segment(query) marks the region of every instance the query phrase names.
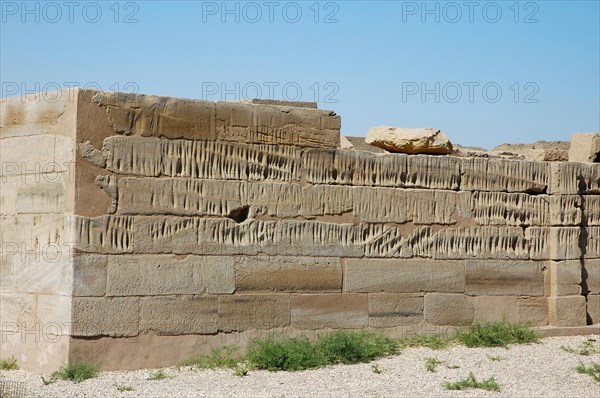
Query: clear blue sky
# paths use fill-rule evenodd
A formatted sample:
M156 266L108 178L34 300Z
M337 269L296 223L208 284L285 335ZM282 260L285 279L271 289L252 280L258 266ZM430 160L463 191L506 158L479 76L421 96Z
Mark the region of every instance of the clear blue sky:
M342 116L342 134L364 136L370 126L387 125L402 127L438 127L446 131L453 142L490 148L504 142L532 142L538 140L568 140L573 132L599 131L600 87L600 10L598 1L475 1L471 2L375 1L299 2L277 1L238 2L164 1L102 2L35 2L1 1L0 68L3 97L22 94L27 91L69 86L78 81L81 86L183 97L213 99L237 99L244 96L283 99L318 100L320 108L332 109Z

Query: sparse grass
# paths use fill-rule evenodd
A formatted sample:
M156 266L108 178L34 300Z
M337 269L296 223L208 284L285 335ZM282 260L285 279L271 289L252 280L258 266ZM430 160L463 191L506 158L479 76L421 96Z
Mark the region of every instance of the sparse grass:
M250 369L250 367L245 363L239 363L235 369L234 374L235 376L242 377L247 375Z
M206 355L197 355L183 361L177 366L193 366L200 369L233 368L236 367L241 358L241 357L237 352L239 351L239 347L235 346L225 346L213 348L211 353Z
M593 343L597 341L593 339L588 339L581 343L578 347L574 348L567 346L561 346L561 350L562 349L567 352L576 354L584 356L587 356L595 354L600 353L600 347L598 347Z
M444 362L439 360L436 358L432 357L428 357L427 359L426 357L425 366L426 370L430 372L436 372L436 370L437 366L444 363Z
M69 380L78 383L84 380L96 377L99 372L99 368L92 364L85 362L73 362L61 368L57 371L51 374L51 379L56 379Z
M3 370L18 370L19 366L17 360L14 356L12 356L6 359L0 360L0 369Z
M133 391L133 389L131 386L122 384L116 384L115 386L118 391L122 392Z
M248 350L247 358L249 363L259 369L264 369L272 371L282 370L293 371L322 367L327 365L340 363L347 364L366 362L398 352L398 346L397 342L378 333L372 333L364 331L338 331L319 336L313 343L304 337L290 338L283 338L272 335L264 339L259 339L252 341Z
M399 339L399 343L400 347L405 348L420 347L424 347L436 350L448 348L450 344L451 340L449 339L443 339L435 335L426 336L420 335L416 335L410 337Z
M499 322L483 325L476 322L471 323L467 332L462 332L457 334L457 340L468 347L506 347L510 344L522 344L539 341L540 337L528 324L511 324L504 320Z
M54 383L55 383L56 380L53 378L46 379L42 376L41 378L44 385L50 385Z
M486 354L487 358L491 360L492 361L501 361L506 358L503 357L498 355L492 355Z
M588 367L584 364L580 362L580 363L576 368L576 369L579 373L586 374L590 376L595 380L600 383L600 364L592 362Z
M164 369L160 369L154 372L151 372L148 376L147 380L154 381L156 381L166 379L170 377L165 373Z
M469 378L450 383L447 382L443 384L444 388L448 390L463 390L471 388L479 389L483 389L489 391L500 391L500 387L494 378L494 376L480 382L475 377L471 371L468 377Z
M372 364L371 367L371 371L372 369L373 373L380 374L384 371L376 364Z

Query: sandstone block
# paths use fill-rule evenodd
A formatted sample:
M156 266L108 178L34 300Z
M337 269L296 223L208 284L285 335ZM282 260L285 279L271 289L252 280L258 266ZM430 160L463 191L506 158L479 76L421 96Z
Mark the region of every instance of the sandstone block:
M512 323L518 323L518 311L517 302L518 300L516 296L478 296L469 298L474 308L474 320L483 323L491 323L505 320Z
M369 129L365 142L372 145L385 149L391 152L397 152L411 154L448 154L452 152L452 145L446 134L442 131L438 129L428 128L417 129L389 127L387 126L377 126Z
M84 252L109 253L120 254L133 252L134 217L106 216L91 218L75 216L75 248L80 251Z
M503 157L519 157L527 160L542 161L548 161L552 162L559 161L568 161L568 155L570 144L568 141L538 141L532 144L504 144L494 147L491 152L496 155Z
M596 259L600 258L600 226L591 226L586 229L587 235L585 245L585 250L584 259Z
M550 268L549 272L550 282L550 296L574 296L582 294L582 267L579 260L565 260L567 261L555 262L550 262Z
M523 261L492 261L470 260L466 262L466 294L476 296L492 295L497 296L544 296L544 276L543 265L535 262Z
M420 155L408 156L404 155L406 159L407 170L404 182L403 187L452 190L458 190L461 177L461 163L459 159L453 157ZM401 156L399 155L388 155L391 156Z
M583 208L583 216L588 226L600 226L600 195L590 195L583 197L584 201Z
M544 297L519 297L517 301L518 323L525 323L529 322L532 326L544 326L548 324L548 298Z
M380 292L397 293L444 292L448 293L459 292L464 292L465 286L465 265L463 261L447 261L437 262L430 260L412 259L408 260L392 259L347 259L344 274L344 292L363 292L376 293Z
M230 257L216 256L203 256L198 258L197 258L202 266L203 278L207 293L212 294L231 294L236 290L235 283L235 270L234 259Z
M500 159L468 158L461 158L461 170L462 176L460 186L461 190L472 191L496 191L507 192L544 193L549 185L549 163L543 162L519 161Z
M194 296L172 297L146 297L141 299L140 306L140 332L154 331L158 335L204 334L210 334L218 332L219 319L217 298L208 296Z
M473 216L478 225L506 225L515 226L546 225L549 211L549 206L546 198L541 196L535 196L519 193L487 192L475 192L473 195Z
M241 331L252 329L260 329L264 330L269 329L288 326L290 323L290 298L287 294L253 295L238 294L230 296L218 296L219 329L224 332Z
M63 159L59 159L61 164L57 163L55 157L55 147L56 137L48 135L41 135L37 136L15 137L2 139L2 145L0 145L0 157L2 160L2 166L0 169L0 176L4 176L30 174L35 174L39 177L43 174L54 173L64 167L63 162L69 162L71 158Z
M591 294L587 296L587 307L586 305L587 315L588 319L590 319L592 324L600 324L600 295L593 295Z
M108 260L107 256L99 255L79 255L73 259L73 296L104 296L106 292L107 270Z
M72 297L66 296L51 294L39 294L37 297L37 320L44 333L51 334L57 336L70 336L71 312Z
M583 281L587 289L588 293L593 294L600 294L600 259L585 259L584 263L582 275L583 275Z
M291 325L296 328L301 329L344 328L356 329L367 326L368 322L368 296L365 294L321 294L317 295L293 295L291 298Z
M236 286L238 291L265 292L318 292L322 293L341 292L342 280L342 270L339 258L284 257L257 256L259 257L240 257L236 263Z
M552 297L548 298L549 319L549 324L553 326L583 326L587 324L586 309L586 301L584 296L565 296L563 297Z
M556 226L571 226L580 225L582 222L582 197L577 195L552 195L545 198L549 198L549 225Z
M1 309L0 314L0 330L9 330L14 327L15 331L19 326L24 327L28 330L35 330L37 320L37 304L36 295L32 294L11 292L9 293L3 293L0 297L0 305Z
M521 228L517 227L487 227L450 228L444 229L439 231L432 236L432 243L433 257L436 259L462 259L475 258L498 259L527 259L529 255L526 245L525 237Z
M458 326L470 324L474 316L474 307L466 295L461 294L427 293L424 300L424 307L425 321L434 325L441 326L447 325Z
M578 162L587 163L600 162L600 133L576 133L571 136L571 143L569 151L569 162Z
M529 227L526 231L526 237L529 244L529 249L530 258L534 260L545 260L549 259L556 260L563 260L578 259L581 255L581 250L579 246L579 242L581 230L579 227Z
M419 294L375 293L377 294L369 294L368 298L369 302L369 326L379 328L393 327L418 324L423 320L424 302L424 296Z
M549 193L554 194L596 194L600 193L600 164L588 164L568 162L554 162L550 164L550 180Z
M134 336L138 335L139 323L139 298L135 297L118 297L110 299L97 297L74 297L72 305L72 336L106 336L121 337Z

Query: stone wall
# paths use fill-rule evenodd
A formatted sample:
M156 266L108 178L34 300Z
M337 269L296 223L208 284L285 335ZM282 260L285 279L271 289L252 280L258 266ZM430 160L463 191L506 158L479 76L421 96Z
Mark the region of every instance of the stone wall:
M569 327L600 323L600 165L592 164L376 153L340 149L340 118L330 111L318 110L308 104L213 102L76 90L75 98L47 121L57 127L67 115L72 124L61 135L28 117L2 118L2 150L20 159L50 148L43 140L53 140L53 160L72 160L68 182L50 186L36 184L32 188L9 182L22 177L14 174L2 181L2 228L10 234L33 231L37 243L59 238L71 243L67 258L57 268L48 294L62 304L43 304L46 292L29 289L46 280L15 256L3 256L1 306L12 308L3 319L3 325L36 316L42 324L69 319L68 337L48 366L76 359L96 361L106 368L130 368L169 365L217 344L245 343L251 337L274 330L289 334L337 328L380 328L393 335L413 333L449 333L473 320L527 322L540 327ZM57 213L62 222L50 222L44 230L32 225L32 213ZM14 113L27 112L27 103L15 98L2 106ZM2 355L22 354L21 345L2 344ZM3 251L9 242L30 242L28 237L3 234ZM26 300L33 300L38 310L24 311ZM24 219L25 225L4 224ZM29 280L11 276L25 274Z

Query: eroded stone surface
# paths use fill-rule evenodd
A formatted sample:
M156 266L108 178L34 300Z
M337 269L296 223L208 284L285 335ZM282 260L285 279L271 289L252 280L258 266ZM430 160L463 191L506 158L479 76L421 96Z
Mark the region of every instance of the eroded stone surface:
M377 126L369 129L365 142L372 145L385 149L391 152L397 152L411 154L448 154L452 152L452 145L446 134L442 130L430 128L416 129L391 127L385 126Z

